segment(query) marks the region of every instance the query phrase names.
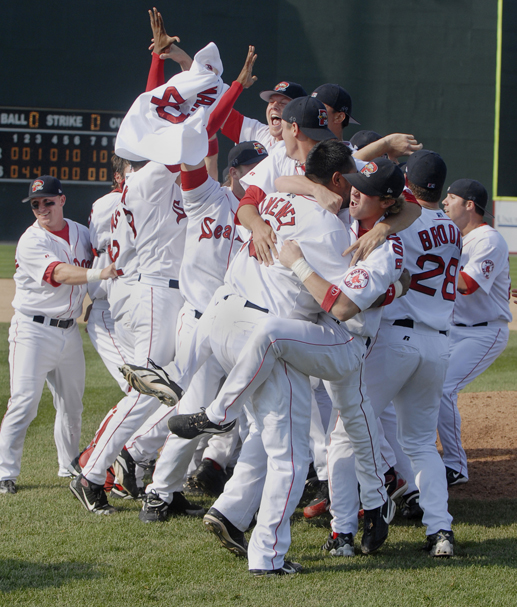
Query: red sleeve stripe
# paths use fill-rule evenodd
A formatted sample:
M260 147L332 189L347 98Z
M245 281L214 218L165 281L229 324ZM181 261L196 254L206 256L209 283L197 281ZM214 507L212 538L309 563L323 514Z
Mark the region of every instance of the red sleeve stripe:
M479 288L479 284L476 281L463 271L460 271L460 274L464 280L467 286L467 290L464 294L464 295L468 295L473 293Z
M61 262L57 261L58 262L53 262L49 265L45 271L43 278L43 280L49 284L54 287L58 287L61 286L61 283L56 282L52 277L53 272L56 267L57 266L65 262Z

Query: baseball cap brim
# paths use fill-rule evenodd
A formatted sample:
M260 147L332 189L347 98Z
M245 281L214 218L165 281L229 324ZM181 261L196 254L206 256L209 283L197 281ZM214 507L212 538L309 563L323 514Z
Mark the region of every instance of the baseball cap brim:
M315 141L322 141L330 139L337 139L336 135L327 127L312 128L304 127L298 127L306 136Z
M355 124L359 125L362 123L360 123L352 117L349 115L348 114L349 120L349 124Z
M268 103L269 103L270 99L273 95L281 95L291 100L292 100L292 97L281 92L282 91L269 90L267 91L262 91L259 96L263 100Z
M369 180L367 176L366 178L362 173L352 173L348 174L343 174L344 178L354 187L362 193L368 196L378 196L383 197L385 194L377 190Z

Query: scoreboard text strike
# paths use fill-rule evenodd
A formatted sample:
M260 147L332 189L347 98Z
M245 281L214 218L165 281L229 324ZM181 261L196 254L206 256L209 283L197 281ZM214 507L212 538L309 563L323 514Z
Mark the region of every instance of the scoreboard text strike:
M0 182L19 182L28 181L45 174L57 177L60 181L85 185L97 185L111 182L110 160L114 149L116 135L124 114L123 112L56 110L29 108L0 107Z

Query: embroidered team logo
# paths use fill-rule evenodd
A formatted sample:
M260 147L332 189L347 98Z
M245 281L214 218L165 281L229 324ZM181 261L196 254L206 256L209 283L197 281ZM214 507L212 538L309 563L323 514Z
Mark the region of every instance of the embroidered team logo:
M484 277L488 280L489 276L494 269L494 263L490 260L484 260L481 265L481 267Z
M33 193L39 191L43 189L44 185L44 184L43 180L39 179L38 179L34 181L32 185L32 191Z
M274 88L275 91L284 91L289 87L289 83L284 81L278 83Z
M357 268L349 273L345 279L345 285L350 288L355 289L362 289L366 287L369 282L369 276L367 272L361 268Z
M266 154L267 154L267 152L265 148L262 144L258 142L254 142L253 146L257 153L261 155Z
M361 170L360 172L367 177L377 172L378 168L378 167L375 162L370 162L364 166Z
M328 115L326 110L324 109L319 109L318 112L318 116L319 126L323 127L328 125Z

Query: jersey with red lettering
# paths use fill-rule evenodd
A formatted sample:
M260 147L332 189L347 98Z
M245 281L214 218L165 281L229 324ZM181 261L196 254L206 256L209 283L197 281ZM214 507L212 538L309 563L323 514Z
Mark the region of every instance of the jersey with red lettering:
M509 273L509 258L508 247L504 239L497 230L485 224L471 231L464 239L460 270L476 281L480 288L466 296L458 295L453 312L453 322L471 325L483 322L501 321L503 323L511 322L512 318L509 307L510 278Z
M271 225L277 237L277 248L280 249L284 240L290 239L298 240L308 264L327 280L335 284L342 276L344 265L341 254L349 245L349 236L342 223L337 216L321 208L314 198L277 193L267 197L259 207L261 217ZM253 241L248 241L241 249L230 266L224 282L231 286L233 291L254 304L269 310L274 315L280 317L316 321L321 308L293 272L276 260L272 266L267 267L263 264L259 264L255 255Z
M409 291L405 296L397 299L383 309L383 318L389 321L408 319L425 324L438 331L445 331L449 329L451 316L456 296L456 289L462 245L461 233L457 227L445 214L442 210L433 210L422 208L422 214L410 227L399 233L405 251L404 264L412 277Z
M400 277L403 269L404 257L404 249L402 241L398 234L390 235L382 246L378 247L366 258L347 270L346 274L338 284L341 291L362 310L345 323L348 330L352 333L368 337L374 337L379 329L383 307L369 309L382 292L386 292L389 286L397 281ZM357 240L359 232L359 223L355 220L350 228L352 244Z
M89 229L91 245L94 257L92 267L94 269L103 269L108 266L111 262L108 251L111 237L111 218L114 211L121 199L122 191L112 191L99 199L93 203L89 219ZM106 283L111 281L98 281L88 284L88 293L92 301L96 299L105 299L107 295L107 287Z
M116 207L112 215L110 224L111 238L108 250L111 262L115 262L118 275L117 279L109 283L107 291L111 314L112 318L116 321L121 320L123 315L129 311L129 302L132 289L138 278L138 259L135 246L136 230L133 213L126 207L125 198L127 191L127 185L133 174L128 174L120 203Z
M203 313L216 289L222 285L227 268L240 247L249 237L249 232L240 226L236 226L234 219L239 202L229 187L223 187L205 173L206 179L195 189L183 190L183 199L184 209L188 219L185 244L185 252L180 272L180 290L183 296L196 310Z
M57 283L53 286L44 280L45 271L53 262L64 263L90 269L92 262L92 255L88 229L84 226L70 220L65 220L69 228L69 242L42 228L36 222L26 230L19 240L16 252L16 271L14 276L16 291L12 304L15 310L29 316L43 314L49 317L61 319L77 319L82 313L83 301L87 291L86 285L66 285Z
M181 190L175 182L180 170L173 172L165 166L154 162L150 162L131 176L124 193L124 203L127 211L132 213L134 224L135 246L138 259L138 272L143 275L178 280L185 242L186 216L183 207Z

